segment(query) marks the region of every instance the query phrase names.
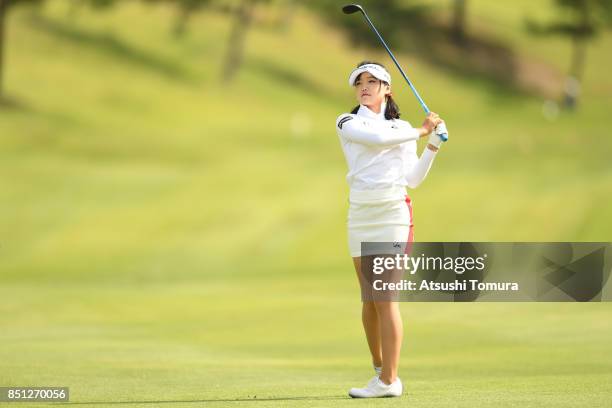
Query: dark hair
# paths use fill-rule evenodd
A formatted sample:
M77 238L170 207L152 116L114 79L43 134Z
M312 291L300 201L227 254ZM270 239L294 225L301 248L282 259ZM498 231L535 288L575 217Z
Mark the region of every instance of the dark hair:
M387 95L386 102L386 107L384 115L386 120L395 119L400 119L400 114L399 107L393 99L391 95ZM375 64L380 66L386 69L383 65L377 62L371 61L361 61L357 66L357 68L367 64ZM360 107L358 104L351 112L351 114L356 114ZM355 83L361 75L361 74L355 79ZM385 84L390 85L385 81L380 81Z

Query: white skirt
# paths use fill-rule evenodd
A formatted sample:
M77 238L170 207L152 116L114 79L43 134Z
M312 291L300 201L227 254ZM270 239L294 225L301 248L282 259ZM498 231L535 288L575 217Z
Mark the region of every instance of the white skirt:
M399 186L393 188L378 190L351 190L349 200L348 223L348 240L350 253L352 257L362 256L361 246L362 242L381 242L399 244L403 248L414 241L413 226L412 204L404 187Z

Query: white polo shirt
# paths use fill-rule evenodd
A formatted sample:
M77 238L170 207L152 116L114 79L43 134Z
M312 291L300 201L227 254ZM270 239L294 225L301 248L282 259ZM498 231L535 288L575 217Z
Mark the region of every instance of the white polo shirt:
M399 186L415 188L425 179L435 157L435 153L426 148L420 158L417 155L417 141L420 133L406 121L398 119L385 120L384 113L386 105L384 101L381 106L381 110L378 114L361 104L356 114L343 113L336 119L336 128L348 166L347 181L351 190L373 190L393 188Z

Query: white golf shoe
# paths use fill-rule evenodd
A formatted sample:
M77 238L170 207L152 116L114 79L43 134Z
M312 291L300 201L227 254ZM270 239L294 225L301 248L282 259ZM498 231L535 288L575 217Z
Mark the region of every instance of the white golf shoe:
M391 384L388 385L382 382L378 376L374 376L368 383L365 388L351 388L348 395L354 398L368 398L391 397L398 397L402 395L403 387L399 377Z

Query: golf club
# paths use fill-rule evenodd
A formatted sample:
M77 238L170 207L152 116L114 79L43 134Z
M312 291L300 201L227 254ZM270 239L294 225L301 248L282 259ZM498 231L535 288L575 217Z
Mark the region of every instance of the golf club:
M382 37L366 13L362 6L355 4L350 4L343 7L342 10L345 14L352 14L357 12L361 12L370 26L381 42L404 78L413 92L426 114L431 112L405 73ZM448 134L445 126L442 122L436 129L436 133L444 142L448 140Z

